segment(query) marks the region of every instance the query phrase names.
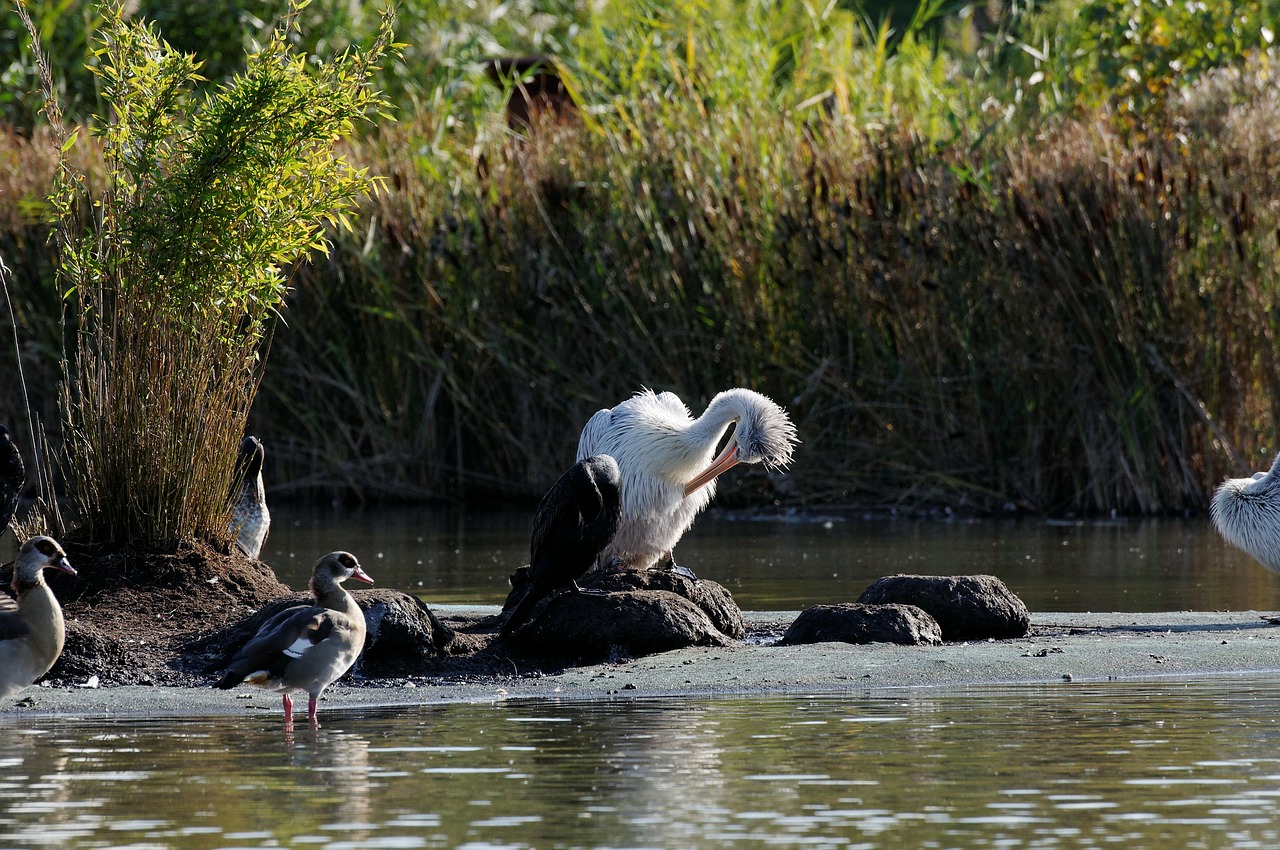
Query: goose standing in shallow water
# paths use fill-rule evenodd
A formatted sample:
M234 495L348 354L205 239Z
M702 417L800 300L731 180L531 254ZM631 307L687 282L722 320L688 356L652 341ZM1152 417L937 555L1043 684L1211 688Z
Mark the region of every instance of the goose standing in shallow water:
M235 484L239 489L235 492L230 530L235 544L248 558L258 558L270 528L270 514L266 504L262 468L265 456L264 446L256 436L245 436L237 456Z
M578 592L576 580L588 571L616 533L621 513L619 490L620 472L616 461L607 454L580 460L557 480L544 496L536 510L531 541L530 580L525 594L515 606L495 639L501 640L522 624L537 602L556 589L569 584Z
M61 653L65 638L65 624L59 603L43 580L43 569L50 568L76 575L62 547L50 536L35 536L23 544L14 563L13 588L17 601L0 592L0 700L14 695L48 672Z
M789 465L798 440L796 430L785 410L762 394L742 387L719 392L696 420L677 395L643 390L615 407L598 411L582 430L577 455L579 460L598 453L614 456L621 471L622 514L617 533L601 557L602 564L616 563L639 568L651 567L662 558L671 559L671 567L688 575L688 571L675 566L671 551L715 493L715 478L739 463L764 463L768 468L781 469ZM734 432L718 455L715 449L728 428Z
M281 693L286 724L292 725L292 692L309 693L308 720L315 727L318 699L324 690L351 667L362 650L366 633L365 616L356 601L340 584L349 578L372 584L373 580L364 572L354 555L340 551L323 556L315 565L310 586L316 605L299 604L287 607L270 618L236 654L216 687L229 690L242 682Z
M1230 544L1243 550L1271 571L1280 573L1280 455L1268 471L1256 473L1249 478L1227 479L1216 490L1211 502L1210 516L1220 535Z

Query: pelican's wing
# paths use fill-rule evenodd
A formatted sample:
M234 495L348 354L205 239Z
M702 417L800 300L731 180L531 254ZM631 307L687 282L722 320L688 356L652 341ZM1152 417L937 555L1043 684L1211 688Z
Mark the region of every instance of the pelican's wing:
M674 393L669 391L656 394L656 400L658 405L667 411L674 417L678 417L686 419L692 418L692 413L686 404Z
M581 433L575 461L581 461L595 454L608 453L608 436L612 427L612 409L601 409L588 420Z

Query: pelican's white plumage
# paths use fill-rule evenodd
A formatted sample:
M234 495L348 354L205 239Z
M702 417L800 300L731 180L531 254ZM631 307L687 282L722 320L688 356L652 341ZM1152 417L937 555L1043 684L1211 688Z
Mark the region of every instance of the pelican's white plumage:
M1271 571L1280 573L1280 455L1267 473L1259 472L1248 478L1227 479L1216 490L1211 503L1210 515L1217 530L1226 541L1246 552Z
M744 388L733 388L716 395L697 419L674 393L643 390L613 408L598 411L582 429L577 454L578 461L597 454L613 455L621 471L622 517L612 543L601 555L602 564L617 559L630 567L649 567L668 554L715 494L715 477L738 463L761 463L778 470L789 466L798 435L786 411L764 395ZM718 456L715 449L728 428L735 425L733 435Z

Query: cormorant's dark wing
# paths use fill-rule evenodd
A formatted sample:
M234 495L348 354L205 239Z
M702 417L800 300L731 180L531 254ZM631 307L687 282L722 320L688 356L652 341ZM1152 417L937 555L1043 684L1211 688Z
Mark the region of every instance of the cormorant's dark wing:
M555 537L557 544L567 531L576 531L580 523L579 515L582 498L579 492L585 488L595 492L595 498L598 503L599 495L587 472L583 462L578 462L563 474L552 486L542 498L535 513L531 543L531 563L538 562L544 549Z

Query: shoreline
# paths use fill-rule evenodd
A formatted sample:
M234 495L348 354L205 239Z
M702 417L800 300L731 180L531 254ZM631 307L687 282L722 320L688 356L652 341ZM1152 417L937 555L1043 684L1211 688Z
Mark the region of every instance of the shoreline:
M865 692L884 689L964 688L978 686L1280 674L1280 627L1266 621L1262 612L1033 613L1030 633L1022 638L941 645L935 647L831 643L782 647L773 644L799 612L744 612L749 641L730 647L694 647L617 662L570 668L555 673L520 675L518 660L512 660L513 675L451 681L425 678L365 686L345 684L333 685L320 701L320 717L346 709L376 709L420 705L554 699L626 699L736 695ZM0 725L25 717L73 719L231 716L281 712L279 695L246 686L233 690L163 686L53 687L37 685L0 705ZM446 605L433 608L441 618L465 620L496 613L497 606Z

